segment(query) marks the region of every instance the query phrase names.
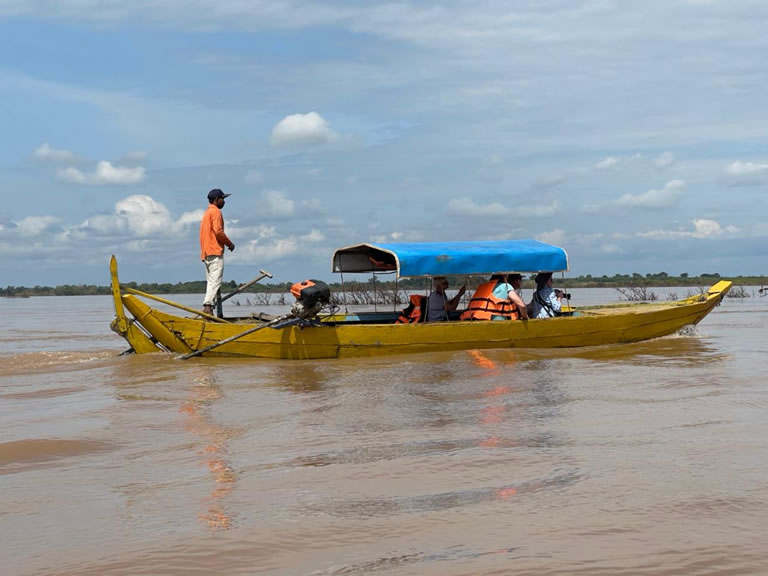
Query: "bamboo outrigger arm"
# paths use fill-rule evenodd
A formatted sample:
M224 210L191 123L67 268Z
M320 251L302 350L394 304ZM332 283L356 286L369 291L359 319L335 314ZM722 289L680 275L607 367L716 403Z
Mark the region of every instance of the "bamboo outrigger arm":
M221 323L230 323L230 322L222 318L202 312L193 308L156 296L125 286L119 287L126 292L162 303L194 314L203 317L208 320Z

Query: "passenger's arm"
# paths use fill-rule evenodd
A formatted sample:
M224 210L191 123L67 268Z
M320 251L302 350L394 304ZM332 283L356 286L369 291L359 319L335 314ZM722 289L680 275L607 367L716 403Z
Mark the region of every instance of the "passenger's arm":
M462 285L457 294L450 300L446 302L446 311L455 311L457 308L460 301L461 297L466 291L466 286Z
M528 312L527 307L516 291L510 290L508 294L509 298L512 302L517 308L520 314L521 318L528 319Z

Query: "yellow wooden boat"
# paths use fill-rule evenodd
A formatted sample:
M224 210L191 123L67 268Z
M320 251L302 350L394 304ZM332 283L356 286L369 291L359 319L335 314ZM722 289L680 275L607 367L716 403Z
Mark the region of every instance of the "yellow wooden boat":
M196 355L288 359L323 359L471 349L504 348L561 348L637 342L675 333L684 327L697 324L720 302L731 287L731 281L720 281L703 294L672 302L632 303L578 308L569 314L554 318L511 321L455 321L396 325L397 312L342 313L332 312L257 321L253 318L218 318L130 288L120 286L117 274L117 264L113 255L111 263L112 287L116 316L110 327L124 337L135 353L168 352L190 356ZM454 258L446 246L481 244L484 251L492 244L502 251L509 249L509 243L476 243L428 244L433 251L415 267L396 244L365 244L336 250L332 268L337 272L391 270L399 276L433 276L455 274L459 268L466 274L519 271L553 271L567 269L565 252L553 259L505 259L492 252L465 260ZM197 317L184 317L159 310L146 303L145 299L155 300L190 312Z

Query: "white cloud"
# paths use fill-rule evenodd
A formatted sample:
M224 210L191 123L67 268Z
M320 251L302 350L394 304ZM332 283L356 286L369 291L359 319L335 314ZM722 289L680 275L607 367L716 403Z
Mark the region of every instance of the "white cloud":
M145 195L133 195L117 202L115 208L115 213L117 217L124 220L131 231L140 236L144 236L167 233L175 227L172 219L168 210L164 205Z
M395 231L388 234L378 235L372 236L370 239L371 242L376 243L386 243L398 241L404 237L404 233Z
M261 194L262 210L265 215L277 218L289 218L294 215L295 207L295 202L287 196L284 192L276 190L264 190Z
M717 221L709 219L695 219L690 222L694 227L691 229L682 229L682 228L670 230L658 229L636 234L641 237L656 239L681 238L694 238L698 239L711 238L723 235L723 234L734 235L740 232L739 228L730 225L723 228Z
M268 262L282 259L295 254L299 251L299 243L295 237L289 237L285 238L280 238L263 241L252 240L245 245L245 252L241 249L237 256L237 260L242 260L244 254L250 261Z
M619 159L613 156L609 156L596 164L595 168L599 170L603 170L611 168L615 166L619 163Z
M676 162L676 157L671 153L666 151L652 159L643 154L639 153L625 156L609 156L597 163L594 167L598 170L604 170L622 168L622 169L631 168L642 168L655 167L661 169L667 168Z
M561 245L565 244L566 238L566 234L564 230L556 228L548 232L544 232L537 235L534 238L539 241L556 245Z
M81 160L73 152L63 149L57 149L50 147L48 143L44 143L35 150L34 154L37 158L59 162L67 162L72 163Z
M145 170L142 166L132 167L113 166L111 162L107 161L100 161L93 172L84 172L77 168L70 166L57 172L57 177L61 180L69 182L81 184L104 185L126 185L137 184L143 182L145 178Z
M321 242L325 240L325 236L320 231L316 229L312 229L310 232L300 237L300 241L307 243L316 243Z
M16 232L23 237L32 237L37 236L46 231L59 222L58 218L50 216L28 216L16 222Z
M161 203L146 195L133 195L116 202L114 213L91 216L79 226L78 231L81 235L87 235L91 233L106 236L121 234L144 237L155 236L174 236L182 234L190 227L197 227L202 218L203 209L183 213L177 221L173 219L168 209Z
M85 183L86 179L86 174L80 170L74 167L70 166L57 172L57 178L63 181L75 183Z
M281 237L275 227L261 225L248 232L256 237L243 243L239 243L237 249L228 258L232 261L267 262L279 260L293 255L299 252L302 240L294 236ZM310 233L306 241L311 243L316 241L317 236Z
M768 182L768 163L734 161L726 168L726 177L733 185L756 185Z
M201 208L195 210L183 213L177 221L177 224L182 227L190 225L199 225L202 220L205 210Z
M327 212L325 204L320 199L316 198L302 200L300 204L302 212L305 212L311 215L323 215Z
M626 194L615 201L615 204L622 207L655 209L668 207L676 204L685 186L684 180L670 180L661 190L651 189L644 193L636 195Z
M516 212L524 216L541 217L546 217L555 215L561 210L557 201L554 200L548 204L533 204L521 206Z
M619 254L625 252L618 244L612 243L608 243L606 244L600 244L599 249L601 253L608 254Z
M475 203L470 197L462 197L455 199L451 199L447 206L447 210L452 213L467 216L496 216L508 214L508 209L503 205L497 202L490 203L484 205Z
M273 128L270 140L270 144L274 147L320 147L334 144L340 141L341 137L331 129L329 123L315 111L307 114L295 114L287 116L278 122Z
M768 174L768 163L763 163L747 162L735 161L728 166L727 173L736 176L749 176L757 174L762 175Z

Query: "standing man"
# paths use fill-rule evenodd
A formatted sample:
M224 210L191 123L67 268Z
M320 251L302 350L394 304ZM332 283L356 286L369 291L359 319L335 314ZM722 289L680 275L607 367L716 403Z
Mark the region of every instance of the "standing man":
M223 256L225 245L232 252L236 246L224 232L224 223L221 211L225 204L225 199L231 194L224 194L221 189L211 189L208 195L209 206L201 220L200 233L201 259L205 265L207 286L203 307L203 313L213 315L213 305L221 286L224 266Z

